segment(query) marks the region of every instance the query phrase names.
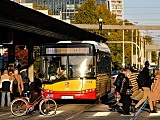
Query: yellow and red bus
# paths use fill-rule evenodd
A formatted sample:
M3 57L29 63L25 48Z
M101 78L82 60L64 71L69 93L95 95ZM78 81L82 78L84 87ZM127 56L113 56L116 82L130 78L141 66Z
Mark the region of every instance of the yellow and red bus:
M44 44L42 48L41 49L41 60L40 73L43 74L43 78L41 79L43 83L44 88L49 90L52 91L53 95L52 97L55 99L68 99L83 100L94 100L103 96L107 95L111 90L111 63L110 50L108 46L104 43L99 43L92 41L83 41L76 43L78 42L67 41L63 41L63 42Z

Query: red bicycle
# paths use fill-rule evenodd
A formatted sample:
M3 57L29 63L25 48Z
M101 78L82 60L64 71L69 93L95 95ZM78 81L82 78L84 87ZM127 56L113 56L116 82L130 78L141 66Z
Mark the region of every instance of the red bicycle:
M14 99L11 104L11 111L13 115L18 116L22 116L26 114L31 111L33 111L36 105L39 104L39 111L44 115L52 115L56 114L57 106L56 102L53 99L53 92L48 90L41 89L41 95L31 103L28 96L27 97L28 92L25 93L25 97L19 98Z

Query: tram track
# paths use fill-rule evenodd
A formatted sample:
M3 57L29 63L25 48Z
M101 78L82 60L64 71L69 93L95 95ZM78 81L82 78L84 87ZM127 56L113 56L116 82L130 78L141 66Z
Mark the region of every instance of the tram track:
M66 120L70 120L74 118L85 111L95 106L95 104L90 104L88 105L83 108L79 110L75 113L73 113L75 114L71 116L66 119Z
M82 108L78 110L72 115L66 118L65 120L70 120L76 117L82 113L88 110L89 109L90 109L98 104L100 104L102 101L102 99L98 99L92 104L87 104Z
M61 119L62 117L62 120L71 120L75 118L82 113L90 109L98 104L101 104L102 103L102 99L97 99L97 100L93 102L94 101L90 102L92 101L84 102L80 101L78 102L70 101L66 102L62 101L61 102L57 102L58 110L56 111L61 111L62 109L63 113L64 114L57 114L53 116L47 117L44 118L49 119L51 117L55 119ZM14 120L14 119L18 120L22 120L35 119L35 120L38 119L43 119L40 114L39 111L36 111L31 114L29 114L24 116L18 117L11 114L13 113L11 113L9 108L6 112L1 115L1 120L6 120L6 119L10 120ZM111 95L108 99L112 98Z
M76 116L77 116L86 111L89 109L90 109L98 104L101 104L103 100L104 99L98 99L92 104L85 104L87 105L77 111L71 116L70 116L64 120L70 120L76 118ZM109 100L113 99L115 95L113 94L115 93L111 93L111 95L110 93L107 100Z
M20 120L25 120L33 118L36 116L40 115L40 111L38 110L34 111L31 113L24 115L26 116L21 116L19 117L15 116L10 112L12 111L8 111L11 109L7 110L7 112L6 112L2 114L1 113L0 120L7 120L5 119L10 120L15 120L13 119ZM57 104L57 108L62 106L65 104Z

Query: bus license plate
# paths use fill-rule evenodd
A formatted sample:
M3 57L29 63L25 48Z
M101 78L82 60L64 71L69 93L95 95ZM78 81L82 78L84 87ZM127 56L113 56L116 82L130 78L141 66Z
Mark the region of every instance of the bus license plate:
M45 97L49 98L53 98L53 94L47 94L47 96Z
M74 99L73 96L61 96L61 99Z

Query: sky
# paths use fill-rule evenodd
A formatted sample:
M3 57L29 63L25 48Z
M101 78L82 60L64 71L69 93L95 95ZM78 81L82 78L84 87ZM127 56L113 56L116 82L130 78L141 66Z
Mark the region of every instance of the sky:
M138 22L137 25L160 25L160 0L124 0L124 19L126 19L131 22L133 23ZM160 44L160 30L144 30L141 32L145 35L149 35L155 38L152 38L155 43Z

